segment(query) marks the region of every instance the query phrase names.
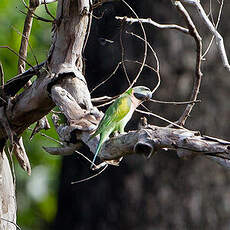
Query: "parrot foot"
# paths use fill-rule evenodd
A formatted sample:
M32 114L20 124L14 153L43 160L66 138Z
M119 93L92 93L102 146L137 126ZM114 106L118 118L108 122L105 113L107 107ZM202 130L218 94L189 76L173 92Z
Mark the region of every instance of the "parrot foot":
M93 165L91 169L94 171L97 170L102 169L100 168L108 166L108 163L105 161L97 165Z
M94 172L94 170L98 170L102 168L103 167L105 167L109 165L118 166L119 166L119 164L123 158L122 156L121 158L113 160L107 160L97 165L93 165L93 167L91 168Z
M110 165L117 166L119 166L119 164L123 158L123 157L120 158L112 160L106 160L105 162Z

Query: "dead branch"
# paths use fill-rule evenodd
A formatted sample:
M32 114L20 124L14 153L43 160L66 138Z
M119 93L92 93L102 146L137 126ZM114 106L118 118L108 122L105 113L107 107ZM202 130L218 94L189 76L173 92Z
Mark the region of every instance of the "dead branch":
M137 81L144 67L147 56L147 39L145 30L143 25L141 21L139 21L140 26L143 33L144 47L144 53L143 57L142 64L139 69L137 74L132 82L129 86L129 88L133 87L134 85ZM121 0L129 9L134 15L137 19L139 19L138 15L136 13L131 7L125 0Z
M42 63L36 66L31 66L33 67L24 72L12 78L4 84L4 92L6 95L7 96L15 96L16 93L23 87L24 87L27 82L35 75L39 75L39 72L41 69L45 64L45 62L42 62Z
M215 38L217 47L223 64L225 68L229 71L230 71L230 67L224 44L224 42L223 38L209 19L202 6L199 0L182 0L180 1L186 3L193 6L194 6L197 11L200 18L205 24L209 30ZM175 1L176 4L176 2L178 3L179 1Z
M199 91L201 80L202 75L201 71L202 49L202 40L190 16L186 10L181 3L181 2L177 1L173 1L173 2L177 9L183 17L187 25L188 29L182 27L177 25L163 25L155 22L150 19L146 19L122 17L116 17L116 19L124 21L131 23L139 22L144 23L148 23L159 28L164 29L175 29L187 34L190 34L194 39L196 43L197 51L196 66L194 83L193 84L192 94L190 98L190 101L196 101ZM186 120L189 116L195 104L196 103L192 103L188 104L185 110L177 122L180 125L184 125ZM151 45L150 48L152 48Z
M56 0L30 0L30 6L33 7L37 7L42 4L48 4L58 1Z
M19 163L23 170L27 172L28 175L31 175L31 167L28 156L27 155L24 145L22 137L20 137L18 141L14 143L13 147L13 151Z
M126 134L111 138L105 142L99 155L102 160L107 161L117 159L132 154L141 154L148 157L153 154L162 150L172 149L176 151L177 155L181 158L187 159L199 156L209 156L214 160L219 159L217 163L221 163L226 167L230 167L230 142L212 137L201 135L199 131L192 131L184 129L177 129L165 127L160 127L151 125L147 125L139 130L131 131ZM76 135L75 140L82 141L87 144L91 151L95 152L98 140L98 136L88 142L89 137L89 133L79 131L78 127L74 125L68 126L60 126L57 130L60 137L65 143L63 147L45 148L45 150L51 154L58 155L69 155L74 153L78 149L79 145L77 143L71 143L71 138L73 141L73 135Z
M16 216L16 204L15 189L12 176L10 167L7 156L6 155L4 151L3 150L0 154L0 217L4 219L0 219L0 229L5 230L15 230Z
M171 149L176 150L179 157L186 158L204 155L212 155L219 156L222 154L225 158L230 160L230 142L205 136L202 136L199 132L195 131L189 131L164 127L160 127L149 125L147 127L137 131L132 131L127 134L112 138L104 144L100 154L100 157L105 160L115 159L130 154L143 154L147 156L155 153L162 149Z
M175 1L174 4L177 9L184 19L189 30L189 34L194 38L196 45L196 60L195 77L194 79L192 93L190 99L192 101L196 101L199 91L201 82L202 74L201 70L202 52L202 40L190 16L184 7L179 1ZM177 123L180 125L184 125L192 110L195 104L195 103L187 105L187 106L179 119Z
M31 32L33 19L33 14L36 8L30 6L25 19L23 32L22 34L21 43L19 51L18 69L18 74L20 74L25 71L25 67L26 63L25 62L27 55L27 50L29 41L29 37ZM31 83L30 80L29 82L28 80L28 87Z
M161 24L154 21L150 18L145 19L141 18L137 19L138 18L132 18L116 16L115 18L118 20L125 21L128 23L132 24L135 23L140 22L150 24L160 29L170 29L179 30L179 31L184 33L187 34L189 33L189 30L181 26L174 24Z

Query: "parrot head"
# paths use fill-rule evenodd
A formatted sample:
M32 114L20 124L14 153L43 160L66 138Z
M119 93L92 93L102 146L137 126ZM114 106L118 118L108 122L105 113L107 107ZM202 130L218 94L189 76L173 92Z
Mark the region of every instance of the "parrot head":
M135 98L141 101L143 101L148 100L152 98L152 93L150 89L144 86L138 86L136 87L135 87L131 90L133 90L133 94Z

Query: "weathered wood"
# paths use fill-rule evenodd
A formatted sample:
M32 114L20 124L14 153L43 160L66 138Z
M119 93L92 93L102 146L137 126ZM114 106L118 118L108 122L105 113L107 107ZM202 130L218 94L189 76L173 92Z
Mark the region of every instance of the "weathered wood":
M57 18L54 30L52 45L49 54L48 60L45 64L43 63L39 67L26 72L10 81L4 87L8 100L4 110L4 116L9 124L9 128L14 134L18 136L30 125L45 116L55 105L56 100L54 98L52 87L61 86L72 98L77 107L82 113L87 114L97 111L92 105L90 96L85 79L82 73L82 68L83 64L82 57L82 51L88 27L89 15L87 11L89 8L89 0L72 1L68 0L58 1ZM6 220L0 219L0 230L12 230L16 228L14 224L16 221L16 212L15 189L13 186L13 180L7 158L4 153L0 157L0 217ZM30 78L35 74L38 76L31 86L19 95L16 95L19 89L23 87ZM8 137L7 133L4 129L4 126L0 126L0 142L3 143ZM24 161L23 164L30 174L30 169ZM69 112L65 110L65 115ZM60 106L61 104L56 103Z
M8 160L4 151L0 154L0 218L0 229L3 230L16 230L16 226L12 223L16 223L16 203L15 192L15 188L11 171Z
M177 155L181 158L187 159L199 156L206 156L226 167L230 168L230 142L212 137L201 135L199 131L192 131L185 129L178 129L165 127L161 127L150 125L148 125L138 130L128 132L127 134L117 136L111 138L105 142L98 156L103 160L111 160L118 159L127 155L134 154L142 154L148 157L162 149L166 150L169 149L173 149ZM95 152L99 137L96 137L89 141L90 134L88 131L84 131L81 126L78 125L73 122L70 126L58 126L57 131L60 138L63 142L63 146L59 148L55 147L55 148L50 147L45 149L48 153L55 155L69 155L74 153L74 151L78 149L79 145L76 140L84 142L89 147L92 152ZM72 137L76 134L75 138Z
M160 127L149 125L145 128L137 131L132 131L127 134L120 136L112 138L106 142L101 151L99 155L103 159L113 159L118 158L125 155L134 153L139 154L144 154L148 156L162 149L175 149L179 157L185 158L198 156L205 155L213 155L220 156L220 154L227 159L230 159L230 142L218 139L205 136L202 136L199 132L181 129L176 129L164 127Z

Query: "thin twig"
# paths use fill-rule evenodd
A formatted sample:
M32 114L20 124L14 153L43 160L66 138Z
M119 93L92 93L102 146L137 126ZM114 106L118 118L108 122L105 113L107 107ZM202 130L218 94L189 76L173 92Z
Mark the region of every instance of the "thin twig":
M63 143L57 140L56 139L45 134L40 132L38 132L38 134L51 140L63 146ZM28 130L33 131L33 129L29 127L28 126Z
M142 62L135 60L131 60L127 59L123 61L128 62L129 62L141 65L142 63ZM154 72L157 73L157 70L153 67L147 64L144 65L144 66L150 69Z
M181 129L189 131L187 129L182 126L178 125L178 124L167 119L161 116L151 112L148 108L143 105L142 105L144 108L148 110L149 111L145 111L137 109L135 111L139 112L140 113L149 115L155 117L168 123L171 125Z
M97 107L102 107L112 103L118 96L119 98L119 95L115 95L117 96L110 97L106 96L98 98L93 98L90 100L94 103L97 103L104 102L106 103L96 106ZM117 66L113 72L109 77L94 88L91 92L91 93L97 88L103 84L107 81L114 75L121 63L120 61ZM138 61L134 60L124 60L124 62L128 62L135 63L141 65L142 65L142 63ZM153 67L146 64L144 66L150 69L155 72L157 72L158 71L153 68ZM155 91L158 87L160 83L160 81L158 77L158 82L156 86L153 90L154 93Z
M55 22L53 20L49 20L41 17L35 14L34 11L35 10L33 10L29 7L27 5L24 0L21 0L23 4L25 7L26 9L27 7L28 12L30 12L32 17L38 20L40 20L46 22L53 22L51 23ZM27 14L19 9L20 12L26 15L27 15Z
M223 38L212 23L209 19L200 3L200 1L194 0L182 0L182 1L195 7L200 17L204 22L208 28L215 38L217 47L224 67L229 71L230 71L230 66L226 52ZM174 1L177 2L179 1Z
M104 167L105 168L103 168L97 173L91 176L77 181L71 182L71 185L76 184L87 181L94 178L98 176L107 169L108 165L107 163Z
M80 152L76 150L75 151L76 153L81 156L85 159L92 165L95 167L98 166L96 164L83 154Z
M45 9L48 15L54 20L56 19L51 13L48 8L47 3L46 1L48 0L44 0Z
M105 96L101 96L103 97L93 98L92 97L91 102L94 103L107 102L115 98L113 97Z
M129 87L131 84L127 71L126 66L124 60L125 55L125 51L122 38L124 25L124 21L122 21L121 25L120 34L120 38L121 54L121 61L122 65L125 75L126 78L128 82Z
M40 0L40 4L47 4L52 3L58 1L56 0Z
M33 19L33 14L36 9L35 7L30 7L28 11L25 19L23 31L22 35L20 48L19 50L19 54L20 56L18 60L18 74L20 74L25 71L26 68L26 64L24 60L26 60L27 56L27 52L29 41L29 39L32 27ZM24 87L25 88L29 87L32 84L30 80L29 80ZM35 60L37 60L36 58ZM38 65L38 62L37 63Z
M4 72L3 67L1 61L0 64L0 85L1 89L3 89L5 80L4 79Z
M178 102L174 102L164 101L151 99L149 100L155 103L166 104L179 105L183 105L197 103L201 102L201 100L191 101Z
M202 52L202 40L190 16L180 1L175 1L174 4L176 8L182 16L184 19L187 26L189 30L190 35L194 38L196 45L196 59L195 78L193 84L192 94L191 95L190 100L192 101L196 101L199 91L201 82L202 74L201 70ZM189 116L195 104L195 103L188 105L179 119L177 123L180 125L184 125L186 120Z
M160 67L159 60L156 53L153 49L149 42L148 41L144 41L144 39L138 35L133 33L127 32L127 31L125 32L133 36L134 36L139 39L147 43L148 46L152 52L155 58L156 62L156 70L153 70L156 72L158 80L157 84L153 90L152 89L152 94L159 88L161 81L160 71ZM151 69L153 68L151 67L150 66L145 64L144 66L146 66Z
M105 83L114 75L115 75L115 74L122 63L123 62L119 62L112 73L103 81L97 85L91 90L90 94L96 90L98 88Z
M174 24L160 24L156 22L149 18L146 19L140 18L139 19L135 18L122 17L116 16L115 18L119 20L124 20L129 23L135 23L139 22L146 23L150 24L160 29L172 29L179 30L179 31L184 33L187 34L189 33L189 30L181 26Z
M222 11L224 2L224 0L222 0L220 4L221 4L220 7L217 20L215 27L217 30L220 20ZM212 36L211 40L205 52L203 53L202 58L203 60L209 51L215 37L216 36Z
M1 219L7 222L12 224L19 230L21 230L21 228L15 223L14 222L1 217L0 216Z
M128 89L132 88L134 84L135 84L139 77L144 67L147 56L147 39L145 30L143 25L141 21L139 21L139 25L140 24L143 34L145 43L144 41L144 53L143 57L142 64L140 67L138 72L135 78L132 82ZM132 8L126 1L122 0L121 0L131 11L135 16L138 20L140 19L139 18L135 11Z
M9 50L17 56L21 58L22 60L26 62L26 64L28 64L33 70L34 67L25 59L18 54L18 53L8 46L0 46L0 48L5 48Z
M45 22L54 23L54 21L52 20L46 19L35 14L35 13L31 14L34 16L31 16L35 19ZM27 15L25 12L19 9L19 13L20 12L25 15Z
M37 65L39 65L38 59L37 58L29 41L28 39L28 45L32 54L33 57ZM22 33L13 26L10 27L14 30L14 31L20 35L25 37Z
M102 104L100 105L95 106L98 108L100 107L103 107L112 103L116 100L114 99L110 101ZM118 97L118 96L117 95L117 97Z
M34 7L37 7L42 4L48 4L56 2L58 0L36 0L32 2ZM31 4L31 0L30 0L30 4Z

